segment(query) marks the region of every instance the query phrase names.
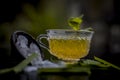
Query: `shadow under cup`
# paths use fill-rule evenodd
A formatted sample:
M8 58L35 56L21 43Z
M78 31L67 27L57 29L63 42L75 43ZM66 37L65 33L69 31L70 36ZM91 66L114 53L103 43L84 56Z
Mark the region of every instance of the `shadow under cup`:
M49 29L51 30L47 30L47 34L42 34L37 38L40 40L38 40L40 44L41 45L45 48L46 48L44 44L41 41L42 38L47 38L47 39L49 43L49 48L47 48L50 52L50 53L58 58L63 60L66 61L70 62L72 61L76 62L76 61L80 60L80 58L84 57L88 54L90 47L90 43L94 32L93 31L83 30L76 30L78 31L73 30L59 29Z

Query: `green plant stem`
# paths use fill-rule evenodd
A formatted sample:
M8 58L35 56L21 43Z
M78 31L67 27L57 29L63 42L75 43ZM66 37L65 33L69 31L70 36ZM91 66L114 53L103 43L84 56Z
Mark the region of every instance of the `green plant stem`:
M120 70L120 67L117 66L104 60L99 58L95 56L94 55L94 59L98 61L108 65L116 69Z

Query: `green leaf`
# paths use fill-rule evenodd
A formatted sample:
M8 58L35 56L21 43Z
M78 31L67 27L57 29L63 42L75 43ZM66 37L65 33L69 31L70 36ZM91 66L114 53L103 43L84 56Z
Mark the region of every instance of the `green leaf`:
M45 73L49 72L53 73L66 72L72 72L79 73L83 72L89 74L91 74L90 68L86 67L78 66L77 67L73 67L61 68L42 68L38 69L38 73L42 73L45 72Z
M83 21L82 19L83 15L79 16L81 17L71 17L68 21L69 26L73 28L75 30L80 30L80 27Z
M12 69L17 73L23 70L32 60L38 56L38 54L34 53L32 54L27 58L24 60L19 64Z
M89 67L78 66L76 67L72 67L67 69L67 72L84 72L90 74L91 74L91 71Z
M34 53L33 52L30 56L18 64L17 66L10 68L0 70L0 74L9 73L7 72L15 71L17 73L23 70L32 60L38 56L38 54Z
M93 31L93 28L89 27L90 28L87 28L84 30Z
M117 66L111 63L99 58L95 56L94 55L94 59L100 62L112 67L116 69L120 70L120 67Z
M0 70L0 74L2 74L10 72L14 69L12 68L6 68L8 69L4 69Z
M104 67L110 67L108 65L100 63L100 62L94 60L86 59L88 60L84 60L81 64L83 66L91 66Z

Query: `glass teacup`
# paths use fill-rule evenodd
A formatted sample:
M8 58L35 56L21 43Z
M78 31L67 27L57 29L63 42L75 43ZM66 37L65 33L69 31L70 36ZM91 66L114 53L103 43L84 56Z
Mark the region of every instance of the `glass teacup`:
M75 62L80 60L80 58L82 58L86 56L87 56L87 55L89 52L91 40L94 32L93 31L85 30L76 30L78 31L67 29L49 29L48 31L47 29L47 34L40 34L37 39L38 43L39 41L40 46L41 46L49 50L50 53L58 58L64 60L62 61L71 62ZM46 38L48 40L49 46L48 48L45 44L44 45L41 41L42 38Z

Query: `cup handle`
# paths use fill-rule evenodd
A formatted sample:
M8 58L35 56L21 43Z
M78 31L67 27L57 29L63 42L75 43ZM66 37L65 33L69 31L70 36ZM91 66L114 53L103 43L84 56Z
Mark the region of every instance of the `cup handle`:
M48 38L47 34L40 34L37 38L36 40L40 46L48 50L49 52L49 50L48 46L43 43L42 43L41 39L45 38L46 40Z

